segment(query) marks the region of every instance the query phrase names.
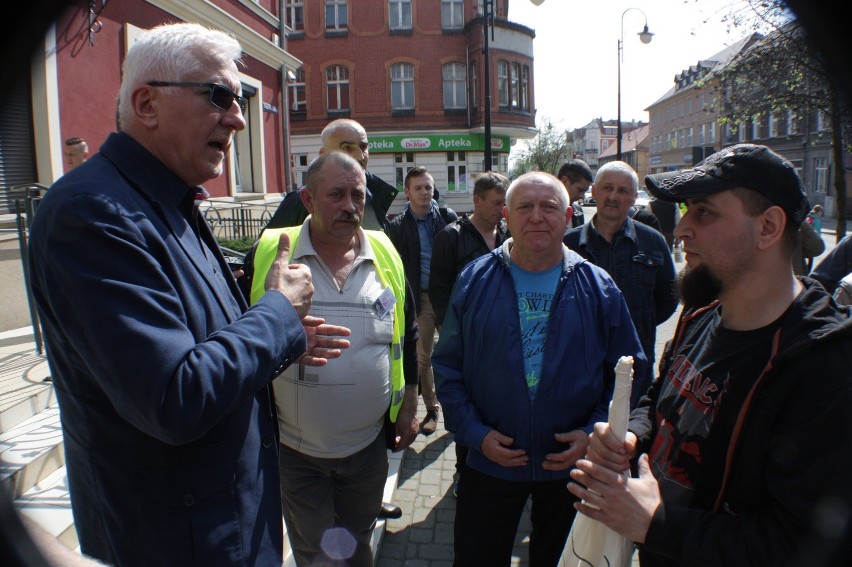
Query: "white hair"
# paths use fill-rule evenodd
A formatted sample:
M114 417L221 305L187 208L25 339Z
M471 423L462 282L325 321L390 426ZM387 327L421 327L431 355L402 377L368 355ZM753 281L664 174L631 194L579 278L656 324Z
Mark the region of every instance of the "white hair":
M223 65L229 62L240 63L242 49L239 43L233 36L221 31L207 28L193 23L174 23L160 25L144 32L129 49L125 57L117 111L119 126L132 115L132 93L138 87L150 81L181 81L183 77L199 70L204 63L205 58L211 59Z
M563 209L567 211L569 204L569 197L566 188L559 179L549 173L537 171L533 171L524 174L514 180L506 191L505 196L506 207L511 208L510 205L514 191L518 186L526 184L537 184L551 186L554 190L555 195L559 201Z
M605 164L598 169L595 175L595 183L597 183L601 180L603 176L609 173L620 173L630 176L632 181L633 191L634 195L638 190L638 176L635 170L627 163L623 161L612 161Z

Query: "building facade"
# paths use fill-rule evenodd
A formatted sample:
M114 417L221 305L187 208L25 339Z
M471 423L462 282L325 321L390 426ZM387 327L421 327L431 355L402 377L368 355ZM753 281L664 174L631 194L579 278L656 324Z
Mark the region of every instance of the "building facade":
M748 142L766 145L787 158L796 168L807 190L812 205L821 204L829 216L834 214L835 204L833 182L833 149L830 123L820 111L798 117L792 110L770 110L744 123L735 124L720 120L727 101L726 90L734 87L719 80L719 72L736 58L756 46L763 38L758 34L752 34L735 43L706 60L701 61L676 75L671 89L648 108L650 127L650 150L649 163L651 174L690 167L716 151L734 144ZM850 180L847 172L847 186Z
M32 182L48 186L65 172L62 156L63 141L70 137L85 137L91 153L95 153L109 134L116 130L116 103L121 77L121 66L127 49L142 30L167 22L186 21L224 30L234 35L244 49L240 74L243 94L249 101L246 117L247 128L237 134L226 163L226 173L205 186L214 198L238 199L251 198L279 190L286 185L289 162L283 158L289 142L286 131L286 70L301 65L283 46L277 0L226 0L206 1L172 0L125 0L121 2L91 2L92 12L82 3L76 3L61 15L48 32L19 93L21 112L7 115L3 122L0 140L8 140L6 133L11 130L16 136L14 143L0 142L2 157L14 155L19 168L1 182L5 186Z
M618 121L596 118L581 128L573 130L574 150L576 157L586 162L594 172L601 165L606 161L612 161L612 157L608 160L601 161L601 157L614 156L617 143ZM635 139L638 131L647 124L633 120L629 122L622 122L622 139L623 153L627 151L625 147L628 140Z
M335 118L352 118L365 126L370 142L370 171L401 189L406 172L413 166L424 166L433 176L442 201L462 212L471 209L473 178L485 168L486 81L490 86L492 170L507 172L509 150L514 141L535 136L533 73L533 30L507 21L508 1L456 0L293 0L284 2L288 50L303 63L290 75L288 107L292 146L293 173L288 190L303 186L308 164L319 154L321 130ZM493 35L489 35L488 66L484 50L486 9L494 4ZM399 212L406 201L401 193L390 212Z

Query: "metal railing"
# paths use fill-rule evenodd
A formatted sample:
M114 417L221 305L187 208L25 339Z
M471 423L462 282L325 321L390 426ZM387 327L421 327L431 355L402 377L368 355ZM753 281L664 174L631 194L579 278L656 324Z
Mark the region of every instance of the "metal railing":
M222 239L234 240L247 239L256 240L263 229L271 219L279 203L266 204L254 203L243 203L208 200L204 200L199 205L200 210L217 238Z

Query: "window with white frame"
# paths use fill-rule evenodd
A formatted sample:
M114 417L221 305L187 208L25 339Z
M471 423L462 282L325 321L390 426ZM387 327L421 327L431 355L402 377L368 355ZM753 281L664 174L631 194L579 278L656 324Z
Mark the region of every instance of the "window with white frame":
M707 145L714 145L716 140L716 127L715 122L711 122L707 124Z
M462 109L466 108L466 85L465 66L461 63L448 63L443 66L443 96L445 109Z
M464 0L441 0L441 13L442 29L447 30L455 30L462 29L464 25Z
M325 26L327 30L346 30L348 27L348 9L347 0L325 0Z
M292 154L293 173L297 187L303 187L307 182L307 173L309 166L309 154Z
M346 111L350 109L349 84L349 76L347 67L339 65L329 67L326 71L327 101L327 107L328 111L333 112Z
M303 0L287 0L285 4L285 23L291 30L300 32L304 30L304 4Z
M511 108L520 108L520 63L512 63L511 67L510 94Z
M508 107L510 102L509 95L510 91L509 84L509 62L501 59L498 63L498 80L499 106L504 107Z
M815 192L825 194L828 186L828 167L826 158L814 158L813 162L814 170L813 188Z
M411 0L389 0L388 4L389 22L389 26L391 30L411 30L412 26L412 4Z
M415 166L414 153L412 152L406 152L402 153L394 153L395 181L396 186L400 191L404 189L404 180L409 170Z
M462 193L467 192L466 152L452 152L447 152L447 177L448 181L447 186L448 191L452 193Z
M288 82L288 108L291 113L306 113L306 95L305 72L302 68L293 70L294 78Z
M406 63L392 64L390 69L391 77L391 104L393 110L414 110L414 65Z
M520 110L530 111L529 76L529 66L525 65L521 65L520 82L519 105Z
M255 79L241 74L240 78L241 82L242 94L248 101L246 112L242 114L246 124L245 128L235 133L231 147L231 166L229 170L230 181L235 193L262 193L265 189L265 182L264 141L262 119L262 102L260 94L262 90L262 83Z
M706 125L702 123L699 127L698 132L698 145L703 146L705 145L705 129Z

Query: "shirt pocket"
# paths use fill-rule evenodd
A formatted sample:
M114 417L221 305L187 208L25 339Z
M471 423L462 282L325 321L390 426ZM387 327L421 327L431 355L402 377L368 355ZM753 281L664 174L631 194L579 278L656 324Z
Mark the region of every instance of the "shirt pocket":
M633 272L634 282L638 288L644 291L653 291L655 285L657 272L664 263L662 252L641 252L633 256Z
M393 334L395 310L393 306L381 317L375 306L379 296L373 297L365 297L366 316L364 318L365 330L365 342L368 343L388 345L393 341Z

